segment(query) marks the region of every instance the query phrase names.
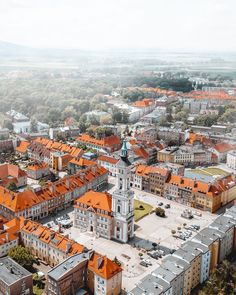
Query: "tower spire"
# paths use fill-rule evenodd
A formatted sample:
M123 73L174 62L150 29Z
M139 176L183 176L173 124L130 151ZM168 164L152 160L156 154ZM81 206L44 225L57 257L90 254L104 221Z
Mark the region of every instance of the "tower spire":
M125 140L124 138L121 150L121 158L123 159L127 159L128 155L128 151L126 138Z

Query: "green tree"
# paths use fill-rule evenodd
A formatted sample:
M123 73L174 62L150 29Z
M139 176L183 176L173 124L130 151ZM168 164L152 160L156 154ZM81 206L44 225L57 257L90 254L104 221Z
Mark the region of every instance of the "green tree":
M5 187L11 191L16 191L17 190L17 186L15 182L11 182Z
M13 125L11 120L9 119L5 119L3 122L3 128L8 128L9 130L13 130Z
M34 256L30 253L29 249L28 249L24 247L19 245L12 248L8 251L8 255L14 260L22 266L28 269L31 269L34 261Z
M159 207L158 206L155 210L155 214L160 217L165 217L165 210L163 208Z
M37 132L38 130L38 122L36 118L34 117L32 117L30 123L30 131L33 132Z

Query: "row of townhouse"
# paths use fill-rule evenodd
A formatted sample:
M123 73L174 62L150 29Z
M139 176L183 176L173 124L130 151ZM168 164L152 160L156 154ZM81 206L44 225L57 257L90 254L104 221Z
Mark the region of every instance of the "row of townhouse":
M167 168L151 166L140 165L135 168L135 171L132 176L132 187L149 192L186 205L189 206L206 211L213 212L234 200L236 195L236 187L235 176L230 174L214 180L213 182L205 182L174 174Z
M9 220L13 218L22 216L26 218L39 219L47 216L52 213L69 206L79 197L89 190L99 190L107 184L108 180L108 171L103 167L95 165L85 169L74 175L65 177L57 181L38 188L33 191L28 189L22 192L14 192L0 186L0 214Z
M190 165L198 165L203 164L212 163L214 156L212 152L206 149L202 149L198 147L196 148L189 146L185 145L187 146L173 147L168 147L157 152L157 160L160 162L168 162L180 164L187 166Z
M228 175L221 178L208 183L201 181L188 178L177 175L171 175L166 182L164 192L164 197L192 207L206 211L213 212L217 211L218 209L234 200L236 195L236 184L234 175Z
M135 173L132 176L132 187L135 188L156 194L160 196L164 196L164 187L167 180L170 175L170 171L168 169L160 167L141 165L140 165L135 169Z
M47 264L54 268L47 273L46 294L51 295L55 294L68 295L81 290L86 290L85 294L120 294L122 286L122 269L115 263L106 257L87 249L87 248L59 233L48 228L37 222L21 217L17 217L5 223L0 231L0 257L6 256L10 249L17 245L21 245L28 248L33 255ZM10 285L15 284L19 281L19 277L13 272L9 272L9 277ZM10 287L1 284L0 290ZM3 284L7 283L5 275ZM14 292L8 294L19 294Z
M66 169L69 161L73 159L73 158L78 159L83 155L83 150L80 149L74 146L70 146L70 145L55 141L44 138L37 138L28 145L27 149L28 157L33 160L38 162L42 162L46 163L56 171L60 171Z
M121 147L121 141L119 136L115 135L108 136L101 139L98 139L93 137L88 134L81 134L76 140L78 144L86 145L86 147L96 150L99 153L103 154L112 153L120 149Z
M28 220L25 219L20 232L21 244L29 249L32 254L51 266L54 268L47 273L46 294L51 295L56 294L69 295L82 290L87 294L112 294L116 295L120 294L122 286L122 270L117 264L106 257L86 248L82 245L34 221Z
M161 265L149 275L143 278L129 294L130 295L154 294L159 295L188 295L201 283L205 282L217 266L220 263L236 250L236 206L233 206L222 215L218 217L207 227L202 230L190 240L181 245L179 249L172 254L165 257L162 261Z

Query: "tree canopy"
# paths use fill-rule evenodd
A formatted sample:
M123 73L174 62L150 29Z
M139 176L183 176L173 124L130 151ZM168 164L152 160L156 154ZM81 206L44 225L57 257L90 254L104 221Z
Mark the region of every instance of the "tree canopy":
M26 248L20 245L19 245L12 248L8 251L8 255L14 260L22 266L28 269L31 269L34 261L34 256L30 253L29 249Z

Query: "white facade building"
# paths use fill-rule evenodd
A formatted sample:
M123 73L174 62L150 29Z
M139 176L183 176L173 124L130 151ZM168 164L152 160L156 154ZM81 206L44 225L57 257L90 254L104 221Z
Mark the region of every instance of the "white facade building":
M114 236L113 238L121 241L125 243L131 238L133 237L134 233L134 195L133 190L132 192L130 188L131 174L131 164L128 158L128 150L126 141L124 141L121 151L121 157L117 165L117 182L116 189L112 196L112 208L114 219Z
M227 157L227 166L232 169L236 170L236 150L228 152Z

